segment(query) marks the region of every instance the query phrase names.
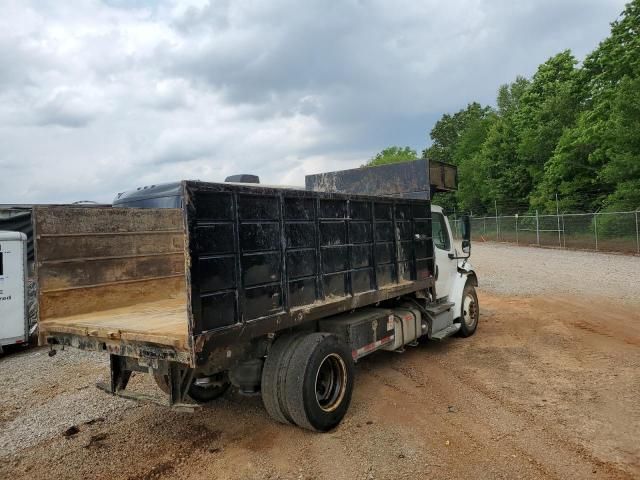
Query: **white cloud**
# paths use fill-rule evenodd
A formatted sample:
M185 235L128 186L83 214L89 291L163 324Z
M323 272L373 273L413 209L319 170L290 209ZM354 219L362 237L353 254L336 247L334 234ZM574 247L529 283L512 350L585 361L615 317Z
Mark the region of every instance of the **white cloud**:
M303 184L305 174L360 165L381 148L392 143L423 148L433 122L445 111L454 111L471 101L492 102L498 85L520 74L531 74L539 62L568 47L581 57L608 34L609 24L623 7L624 0L532 0L520 2L484 0L436 0L391 2L360 0L337 2L250 1L88 0L77 2L4 0L0 17L0 203L89 200L110 201L117 192L140 185L189 178L218 181L233 173L256 173L269 183Z

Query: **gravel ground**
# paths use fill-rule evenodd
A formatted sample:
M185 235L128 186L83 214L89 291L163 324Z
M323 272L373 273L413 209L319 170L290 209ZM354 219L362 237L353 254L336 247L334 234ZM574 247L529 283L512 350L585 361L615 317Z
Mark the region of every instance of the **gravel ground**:
M546 294L558 295L573 294L601 297L605 297L612 301L621 301L627 303L640 303L640 256L634 256L517 246L506 244L473 242L471 262L480 274L481 288L501 295L518 296L532 296Z
M48 357L48 350L40 348L36 350L26 350L1 359L0 389L3 393L0 397L0 457L9 455L47 440L74 425L95 421L108 415L123 411L136 406L134 402L111 396L99 395L95 387L96 381L103 381L108 373L108 357L100 354L73 350L66 350L53 357Z
M104 394L93 386L108 377L108 357L69 349L49 358L46 349L19 350L0 359L0 477L15 480L45 478L170 479L317 479L478 478L529 479L640 478L640 378L639 258L488 244L474 244L472 260L480 278L481 323L475 337L426 344L400 355L382 351L357 364L357 382L351 407L343 423L329 434L316 434L273 422L266 416L259 397L245 397L231 391L218 401L192 414L178 413L156 405L143 405ZM129 388L152 394L158 391L147 375L135 375ZM64 435L70 427L77 427L77 434Z

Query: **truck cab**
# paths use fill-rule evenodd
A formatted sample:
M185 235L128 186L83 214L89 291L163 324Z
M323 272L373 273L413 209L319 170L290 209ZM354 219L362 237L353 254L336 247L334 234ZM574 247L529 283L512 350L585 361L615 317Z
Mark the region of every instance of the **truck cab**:
M461 331L472 332L476 329L479 311L477 295L474 288L478 285L477 276L469 260L470 250L470 243L468 238L463 238L461 242L467 242L466 246L462 246L458 249L458 243L454 237L448 217L444 215L442 207L432 204L432 234L435 258L436 300L440 303L452 304L453 320L461 324ZM465 219L461 220L464 229ZM463 237L467 236L463 231ZM467 251L463 251L466 247Z

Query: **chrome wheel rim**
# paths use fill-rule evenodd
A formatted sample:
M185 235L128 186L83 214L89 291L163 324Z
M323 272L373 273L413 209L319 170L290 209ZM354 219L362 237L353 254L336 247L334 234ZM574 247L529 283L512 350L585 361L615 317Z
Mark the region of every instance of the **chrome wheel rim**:
M478 308L477 303L475 299L472 294L467 294L464 299L463 304L463 320L468 328L473 328L477 322L478 314Z
M326 412L330 412L336 409L341 403L344 397L346 391L347 377L347 370L344 360L337 354L331 353L323 359L316 373L315 388L316 401L319 407Z

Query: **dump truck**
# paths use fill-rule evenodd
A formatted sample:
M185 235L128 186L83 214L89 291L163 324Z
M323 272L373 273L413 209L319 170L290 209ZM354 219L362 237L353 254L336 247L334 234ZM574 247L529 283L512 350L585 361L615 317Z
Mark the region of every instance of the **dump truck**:
M39 289L39 343L50 347L52 355L65 346L106 353L110 359L110 381L99 386L113 395L163 404L174 409L191 410L222 395L231 386L246 394L261 394L267 413L277 421L317 431L327 431L338 425L347 412L355 382L354 363L379 350L400 352L422 340L441 340L455 334L466 338L476 332L479 316L476 274L470 264L469 219L462 219L462 249L455 247L451 227L441 208L430 204L433 192L455 189L456 167L422 161L307 176L305 188L281 188L253 183L184 181L145 187L118 195L112 207L44 206L34 208L36 273ZM160 390L156 396L126 389L132 372L152 374Z

